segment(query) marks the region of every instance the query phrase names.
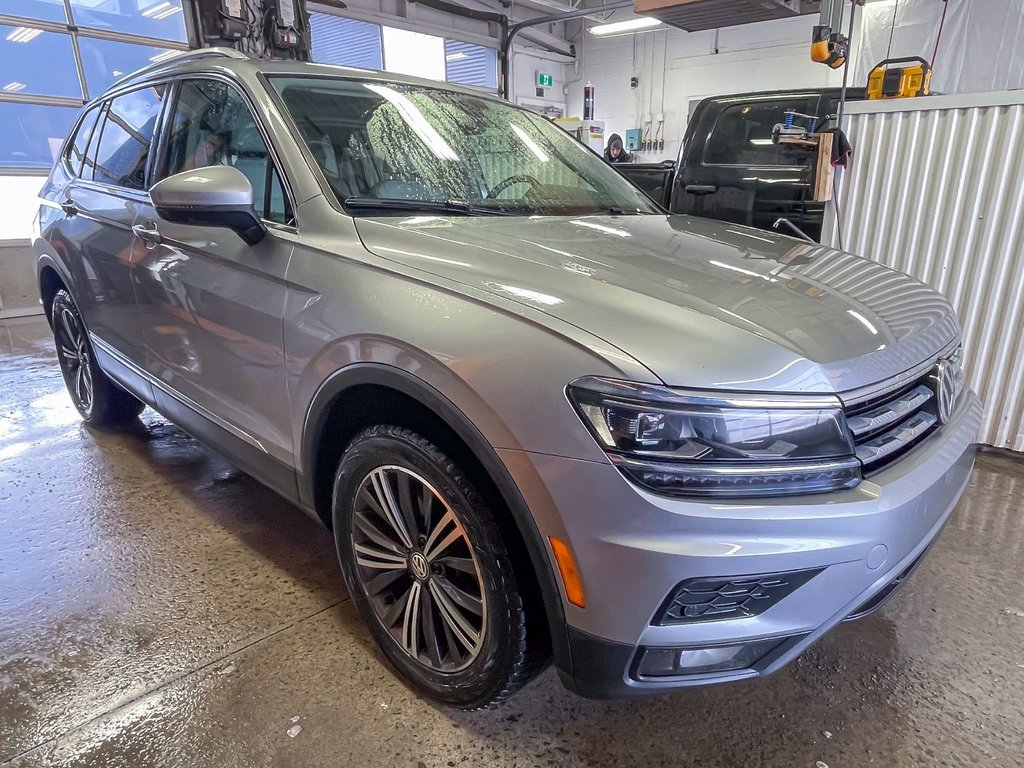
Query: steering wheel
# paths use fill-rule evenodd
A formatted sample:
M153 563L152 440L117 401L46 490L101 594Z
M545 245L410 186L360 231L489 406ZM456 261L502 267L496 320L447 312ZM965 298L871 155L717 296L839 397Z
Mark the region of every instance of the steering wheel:
M496 184L486 195L486 199L494 199L505 190L512 185L519 183L526 183L530 185L531 189L542 186L541 182L533 176L526 174L518 174L509 177Z

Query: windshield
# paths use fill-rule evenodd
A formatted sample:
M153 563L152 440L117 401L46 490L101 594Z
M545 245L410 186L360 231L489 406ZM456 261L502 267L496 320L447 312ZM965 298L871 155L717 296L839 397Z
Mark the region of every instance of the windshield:
M650 201L601 159L547 119L503 102L438 88L393 83L312 77L271 77L271 81L337 198L354 214L389 215L422 208L458 215L575 215L589 213L645 214L658 212Z

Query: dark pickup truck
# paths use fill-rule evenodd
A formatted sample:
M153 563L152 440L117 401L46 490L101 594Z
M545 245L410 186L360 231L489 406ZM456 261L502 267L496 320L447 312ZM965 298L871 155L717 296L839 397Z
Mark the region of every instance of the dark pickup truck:
M834 127L834 120L826 123L826 119L836 114L841 90L836 88L751 93L707 98L699 103L688 125L677 161L621 164L613 166L671 212L703 216L771 230L780 216L788 219L811 238L820 240L825 203L811 201L816 161L816 153L772 142L773 126L784 122L787 110L818 116L818 127ZM864 89L848 89L847 100L865 99Z

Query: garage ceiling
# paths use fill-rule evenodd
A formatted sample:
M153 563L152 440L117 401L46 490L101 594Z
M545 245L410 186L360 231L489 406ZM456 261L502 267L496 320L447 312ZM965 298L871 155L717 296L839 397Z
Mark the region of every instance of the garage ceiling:
M635 0L634 9L636 13L656 18L667 24L688 31L698 31L798 16L804 14L819 13L821 1L801 0Z

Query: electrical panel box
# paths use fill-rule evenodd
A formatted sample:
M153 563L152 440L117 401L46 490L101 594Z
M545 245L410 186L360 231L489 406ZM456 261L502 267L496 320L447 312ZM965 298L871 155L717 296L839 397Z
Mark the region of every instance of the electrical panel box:
M637 151L640 149L641 139L641 129L628 129L625 133L625 149L628 151Z

